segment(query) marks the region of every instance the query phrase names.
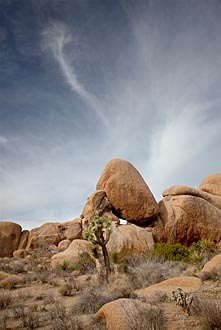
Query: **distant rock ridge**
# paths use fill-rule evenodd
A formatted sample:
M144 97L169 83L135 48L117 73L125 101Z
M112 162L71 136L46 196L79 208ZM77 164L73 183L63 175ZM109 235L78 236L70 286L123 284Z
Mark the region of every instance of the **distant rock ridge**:
M179 243L190 245L195 241L206 239L212 242L221 244L221 173L211 175L202 180L201 184L196 188L180 185L176 185L164 190L162 200L157 203L147 184L135 167L126 160L112 159L106 166L97 182L96 189L86 202L80 218L62 223L46 223L36 229L22 231L21 225L11 222L0 222L0 257L24 257L33 250L47 249L58 255L53 260L59 260L59 254L63 258L75 245L80 246L78 240L82 241L82 231L88 224L93 214L96 213L103 217L109 217L113 223L113 231L109 245L109 250L117 249L121 255L134 251L141 254L152 248L154 242ZM120 225L120 219L127 220L127 225Z

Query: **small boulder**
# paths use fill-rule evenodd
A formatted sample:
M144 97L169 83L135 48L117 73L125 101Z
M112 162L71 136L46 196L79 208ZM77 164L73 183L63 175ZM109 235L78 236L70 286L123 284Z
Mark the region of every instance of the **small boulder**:
M154 198L154 197L146 183L140 174L132 164L125 160L117 159L112 159L106 166L98 181L96 188L98 190L104 190L109 201L113 207L118 217L137 224L141 224L153 220L158 213L158 205Z
M72 242L66 250L62 252L55 254L51 259L51 264L53 268L54 268L60 265L65 261L66 262L71 266L74 266L77 262L79 260L79 256L84 252L90 252L91 247L91 243L85 240L75 239L77 240L73 240Z
M58 252L62 252L66 250L69 246L71 243L72 242L68 239L64 239L66 240L62 240L58 245Z
M19 259L27 257L28 253L26 250L22 249L19 249L13 252L13 257L17 258L21 258Z
M202 181L199 187L200 190L204 191L213 195L216 195L221 196L221 173L217 173L219 174L214 174L209 176Z

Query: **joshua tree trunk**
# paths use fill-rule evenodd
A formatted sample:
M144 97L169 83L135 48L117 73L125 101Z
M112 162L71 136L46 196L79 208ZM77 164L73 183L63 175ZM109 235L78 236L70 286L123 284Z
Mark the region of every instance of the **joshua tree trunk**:
M110 262L108 252L105 244L102 244L101 247L102 247L102 251L104 259L105 266L106 272L106 280L108 281L110 273L111 273Z

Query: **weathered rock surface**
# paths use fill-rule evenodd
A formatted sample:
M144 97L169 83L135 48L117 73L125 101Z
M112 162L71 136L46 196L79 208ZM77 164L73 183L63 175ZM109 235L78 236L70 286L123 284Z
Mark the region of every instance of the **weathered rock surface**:
M109 218L114 222L119 223L119 221L118 217L113 214L112 211L112 206L108 199L104 190L97 190L89 197L86 203L82 212L81 217L83 219L83 224L88 224L91 218L95 213L103 217L105 217Z
M26 248L29 236L29 230L23 230L21 234L20 240L19 243L18 249L24 249Z
M204 191L213 195L216 195L221 196L221 173L217 173L219 174L214 174L209 176L202 181L199 187L200 190Z
M144 229L132 224L128 224L130 225L125 225L113 226L113 230L109 241L107 245L108 251L111 253L115 251L118 252L120 258L126 255L141 255L147 252L153 248L154 243L152 233Z
M79 256L84 252L90 252L91 248L91 243L85 240L77 239L75 240L72 241L72 242L66 250L62 252L55 254L51 259L51 263L52 267L57 267L57 265L61 264L65 261L67 261L70 265L74 266L79 259Z
M75 220L63 223L47 223L37 228L35 228L30 231L28 240L26 248L28 250L34 250L42 248L44 249L49 247L51 245L58 245L59 242L65 239L73 240L76 239L81 238L82 229L81 226L81 219L75 219Z
M108 199L119 217L135 223L140 224L153 220L158 213L158 205L145 181L135 167L126 160L116 159L112 159L106 166L98 181L96 189L105 191Z
M82 232L81 219L78 218L74 219L74 220L62 223L60 223L59 228L60 232L64 234L62 235L67 239L71 241L72 241L75 239L81 239L82 237Z
M178 277L169 279L159 283L153 285L143 289L139 289L135 291L135 294L140 297L146 297L151 296L159 292L164 292L168 294L169 293L173 290L177 290L175 289L180 288L184 291L187 292L193 292L199 290L202 285L202 281L198 278L193 276L181 276L183 277Z
M172 243L179 242L186 245L190 245L194 241L206 239L216 243L221 240L221 197L217 195L213 195L199 189L196 189L184 186L173 186L163 192L164 199L159 202L159 216L161 220L161 224L160 228L156 223L153 231L154 237L159 241L164 241L168 243Z
M138 329L139 321L135 322L140 318L140 314L142 310L157 308L156 306L151 306L148 304L138 300L132 299L122 298L117 300L116 300L106 304L100 308L100 309L96 314L96 319L104 321L108 330L119 330Z
M17 250L19 243L22 229L21 226L15 223L11 222L0 222L0 257L12 257L13 253L13 251Z

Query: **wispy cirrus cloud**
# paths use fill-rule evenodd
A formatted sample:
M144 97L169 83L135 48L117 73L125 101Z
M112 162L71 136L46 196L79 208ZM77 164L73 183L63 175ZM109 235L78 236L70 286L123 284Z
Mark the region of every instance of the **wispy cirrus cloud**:
M57 22L52 22L43 30L42 35L42 48L45 50L49 49L55 59L59 65L62 74L72 91L76 93L89 108L93 110L100 119L105 126L107 123L107 116L104 112L104 106L97 97L87 90L87 89L84 85L80 80L75 70L74 66L69 63L65 51L65 47L69 45L73 40L72 36L67 27L65 23ZM72 44L72 49L74 48Z
M0 135L0 144L5 144L9 142L9 140L5 137Z

